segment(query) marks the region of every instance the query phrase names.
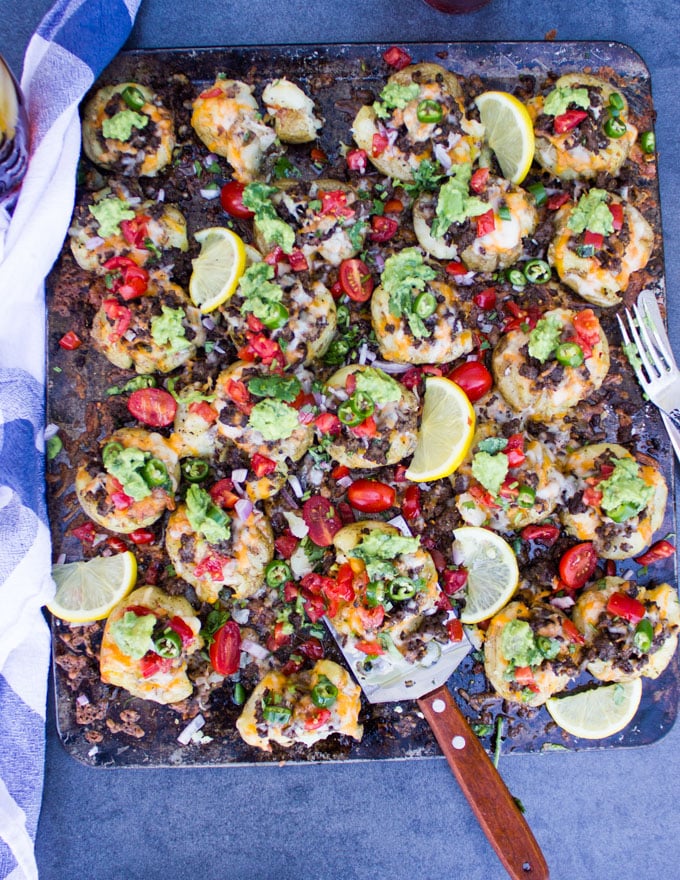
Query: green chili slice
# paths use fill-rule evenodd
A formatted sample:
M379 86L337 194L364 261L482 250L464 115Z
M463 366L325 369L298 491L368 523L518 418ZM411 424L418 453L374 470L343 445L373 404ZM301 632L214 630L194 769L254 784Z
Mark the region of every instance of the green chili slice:
M525 278L531 283L545 283L551 279L551 270L550 266L546 261L539 259L532 259L526 263L523 270Z
M583 349L577 343L569 342L559 344L555 352L555 356L559 363L565 366L574 367L580 366L584 361L584 356Z
M244 686L240 682L236 682L233 688L232 701L235 705L240 706L244 704L246 698L246 694Z
M338 689L326 676L322 675L312 689L311 694L311 698L314 705L320 708L330 708L336 702L338 694Z
M208 476L210 469L208 462L201 458L196 458L192 457L183 460L181 464L181 470L182 474L187 481L193 483L198 483L202 481Z
M618 93L615 92L610 95L609 102L610 107L616 110L620 111L624 109L625 103L623 97Z
M154 638L154 649L156 653L165 658L173 658L179 656L181 652L182 644L181 636L170 627L166 627L158 636Z
M142 474L144 480L150 488L165 486L169 482L169 477L167 469L164 463L160 459L154 458L150 458L144 465Z
M498 210L498 215L501 220L508 221L512 219L510 208L506 205L501 205Z
M416 586L406 577L396 579L390 582L388 588L388 594L391 599L395 601L404 601L413 597L416 592Z
M546 203L548 198L546 190L544 186L541 182L535 182L527 186L528 191L533 195L536 206L538 207Z
M269 704L264 704L262 710L264 719L269 723L279 725L284 725L290 720L292 713L290 709L284 706Z
M351 427L358 425L364 420L354 409L351 399L342 402L338 408L337 415L340 421L344 424Z
M610 116L604 123L604 130L606 135L612 139L617 139L623 136L627 130L627 125L621 120Z
M357 391L350 397L349 402L353 411L358 418L363 421L374 413L375 409L375 404L372 398L366 393Z
M385 586L382 581L370 581L366 586L366 602L371 607L375 607L380 604L383 604L386 596Z
M121 93L121 97L125 103L131 110L138 111L142 109L146 102L146 100L142 92L136 86L127 86Z
M259 317L263 325L271 330L277 329L283 326L289 318L289 310L281 303L276 302L272 302L267 304L264 314Z
M290 565L284 560L276 559L268 563L264 571L266 584L271 587L275 588L280 586L286 582L292 579L292 571Z
M527 509L531 508L535 504L536 492L534 488L528 485L523 485L518 488L517 502L517 506Z
M512 286L519 287L524 287L526 284L526 278L523 272L519 269L510 269L506 271L506 279Z
M417 117L419 122L432 124L440 122L443 117L443 108L439 103L431 99L425 99L418 104L417 109Z
M417 295L413 303L413 312L422 319L426 319L436 312L437 302L435 295L430 291L423 291Z
M635 630L634 639L635 647L641 652L645 653L649 651L652 645L654 633L651 621L647 618L643 618L638 623Z
M110 464L113 459L118 457L123 451L124 447L119 442L111 441L104 446L102 452L102 458L104 466L107 470Z
M646 131L640 134L640 147L645 154L653 154L655 151L655 135L653 131Z
M589 258L595 256L595 246L591 244L584 244L577 247L577 253L579 257L585 258Z

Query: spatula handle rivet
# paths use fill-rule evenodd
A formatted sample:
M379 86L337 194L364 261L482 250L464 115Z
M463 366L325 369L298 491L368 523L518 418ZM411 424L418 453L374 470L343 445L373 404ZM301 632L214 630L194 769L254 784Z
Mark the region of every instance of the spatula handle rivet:
M435 699L432 703L432 707L433 711L439 714L445 711L446 705L443 699Z
M457 750L461 750L465 748L466 744L466 740L463 736L457 735L452 739L452 743L453 748Z

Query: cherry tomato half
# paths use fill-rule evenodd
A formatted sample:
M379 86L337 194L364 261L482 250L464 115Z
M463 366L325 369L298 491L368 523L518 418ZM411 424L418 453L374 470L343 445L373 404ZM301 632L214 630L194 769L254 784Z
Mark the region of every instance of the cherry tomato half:
M366 479L360 479L353 482L348 488L347 497L352 507L363 512L374 513L385 511L394 505L396 498L396 493L393 487L376 480Z
M239 669L241 636L238 624L231 619L217 630L209 650L210 660L215 671L222 675L231 675Z
M243 192L245 188L244 184L238 181L230 181L223 186L220 192L220 200L222 207L226 213L235 218L242 219L253 219L254 213L243 204Z
M560 559L559 568L560 578L569 589L581 589L592 576L597 566L598 558L597 553L592 542L582 542L568 549Z
M158 388L145 388L134 391L128 400L127 406L130 413L138 420L153 427L164 427L173 423L177 409L177 403L173 397L168 391Z
M382 215L374 215L370 217L371 226L371 230L368 235L370 240L376 242L384 242L390 240L397 233L399 225L397 221L393 218Z
M340 265L339 274L339 282L343 292L352 300L356 302L366 302L370 297L374 288L374 281L366 264L358 258L344 260Z
M323 547L331 545L334 535L339 531L343 524L334 507L328 499L320 495L316 495L309 498L304 504L302 510L303 519L309 530L309 538L315 545Z
M471 402L477 401L487 393L491 388L493 384L493 378L489 370L479 361L467 361L452 370L447 377L461 387Z

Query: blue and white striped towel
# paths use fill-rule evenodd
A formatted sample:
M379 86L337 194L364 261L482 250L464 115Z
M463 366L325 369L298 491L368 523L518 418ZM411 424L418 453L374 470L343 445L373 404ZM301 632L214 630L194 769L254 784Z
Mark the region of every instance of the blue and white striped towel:
M40 608L54 592L50 574L51 553L44 485L44 443L45 339L44 280L58 254L68 228L74 200L75 176L80 144L78 102L127 39L141 0L57 0L38 28L27 49L21 85L27 101L31 131L31 155L28 172L12 217L0 211L0 880L20 880L39 876L33 850L42 794L45 735L45 710L49 655L49 633Z

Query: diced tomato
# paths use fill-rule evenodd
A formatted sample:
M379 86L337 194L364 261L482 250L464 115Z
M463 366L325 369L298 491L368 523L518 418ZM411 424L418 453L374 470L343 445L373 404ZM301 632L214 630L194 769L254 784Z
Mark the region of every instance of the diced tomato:
M313 712L305 718L304 725L306 731L317 730L324 726L331 718L331 711L327 708L316 708Z
M195 635L191 627L186 623L182 617L175 615L167 621L167 625L175 632L179 635L182 641L182 646L186 647L194 641Z
M342 261L339 268L339 283L343 292L352 300L356 302L365 302L370 298L374 288L374 281L367 266L360 258L350 258Z
M96 536L96 530L93 522L89 521L75 528L71 529L71 534L83 543L92 543Z
M213 581L219 581L223 579L224 573L224 567L229 560L216 553L206 555L202 560L200 560L197 564L194 570L196 577L201 578L208 574Z
M411 484L405 490L401 507L403 516L408 520L414 519L420 516L422 512L420 505L421 490L417 484Z
M391 199L387 200L384 206L384 213L400 213L404 210L404 205L401 200L396 198Z
M464 634L462 623L458 618L450 619L446 624L450 642L458 642L463 640Z
M363 512L374 513L385 511L392 507L395 503L396 495L394 488L385 483L370 479L360 479L353 482L348 489L347 497L351 506Z
M209 648L209 653L211 664L217 673L223 675L231 675L238 671L240 660L241 634L238 624L232 620L228 620L214 633L214 639Z
M357 608L357 613L364 629L368 631L378 629L383 623L385 615L385 610L383 605L379 604L371 608L361 604Z
M645 566L652 564L657 561L668 558L674 555L676 551L675 545L666 540L660 540L655 543L646 551L637 557L635 557L635 561L640 565Z
M481 485L474 483L467 489L477 503L492 509L501 507L494 499L493 495Z
M113 322L113 327L108 338L110 342L116 342L126 333L129 328L131 322L132 316L131 310L121 304L115 299L111 298L103 301L102 306L108 319Z
M409 468L403 464L397 464L394 469L394 482L401 483L406 482L406 472Z
M547 207L549 210L556 211L570 200L570 195L566 192L557 192L550 196L547 201Z
M400 383L410 390L416 390L424 379L424 374L421 368L417 367L412 367L400 376Z
M323 149L317 147L313 147L310 151L310 157L314 163L319 164L323 164L328 161L328 157L326 153Z
M476 233L477 237L482 237L494 231L495 227L495 219L493 209L489 209L488 211L476 218L476 225L477 229Z
M117 536L111 536L106 539L106 545L117 553L122 553L128 551L128 546L125 541L121 538Z
M514 673L515 681L523 687L527 688L535 693L539 693L539 688L537 684L531 667L526 666L524 667L516 667Z
M367 171L368 155L366 151L361 149L350 150L346 155L346 161L349 169L363 174Z
M287 530L275 538L274 544L277 551L282 558L289 559L293 554L297 548L300 540L294 536L289 530Z
M288 256L288 261L292 271L296 272L307 271L309 267L307 259L304 253L299 249L294 249Z
M450 261L445 268L446 273L453 276L460 276L468 274L469 270L467 268L462 262L458 261Z
M277 466L275 461L259 453L254 453L250 462L250 466L253 472L258 479L274 472Z
M504 450L508 460L508 466L512 468L518 467L522 465L526 458L523 448L524 438L521 433L511 435L508 439L507 444Z
M234 482L229 478L222 478L210 487L209 494L213 503L219 507L226 509L232 509L239 499L239 495L234 492Z
M278 343L261 333L255 334L247 333L248 343L238 350L238 358L251 363L259 357L264 365L269 365L276 361L285 366L285 359Z
M148 229L147 224L151 218L146 215L139 215L131 219L120 221L120 228L124 238L127 242L137 248L143 248L148 237Z
M572 643L581 645L585 644L585 639L583 635L572 621L568 618L563 621L562 629L565 635Z
M240 411L246 414L251 412L253 404L252 399L247 387L243 381L230 378L226 381L225 389L226 393Z
M484 310L490 310L496 307L497 299L497 295L495 287L488 287L476 294L473 298L473 302L480 308Z
M117 510L127 510L133 505L134 499L123 491L121 484L114 478L113 483L115 487L111 494L111 499L114 505Z
M338 435L341 431L341 423L338 417L331 413L326 412L318 415L315 419L315 425L321 434L328 434L332 436Z
M338 465L332 469L331 473L331 477L336 481L342 479L346 477L351 473L349 468L345 465Z
M212 425L217 421L218 415L217 411L206 401L195 401L190 403L188 409L189 413L196 415L205 421L208 425Z
M355 647L357 650L370 656L379 656L384 654L385 650L378 641L361 640L355 643Z
M324 215L330 215L350 218L355 216L355 209L347 205L347 191L340 189L335 190L323 190L320 194L322 206L320 213Z
M453 595L465 587L468 577L468 572L463 568L445 568L441 573L443 583L442 588L447 595Z
M390 66L399 71L411 63L412 59L408 52L401 48L396 46L391 46L382 55L384 61Z
M612 218L614 231L619 231L623 228L624 214L623 205L617 202L613 202L608 205Z
M519 485L514 477L508 476L502 483L498 493L500 497L513 502L518 496L519 492Z
M559 115L554 118L553 129L555 134L562 134L575 128L588 117L588 113L584 110L571 110Z
M309 596L304 603L304 609L307 616L313 624L322 618L326 612L326 605L324 599L320 596Z
M321 595L329 585L333 584L333 579L327 576L322 575L316 572L309 572L300 579L300 586L304 594Z
M113 289L125 300L128 301L142 296L147 292L149 279L149 274L144 268L133 265L124 269L121 283Z
M585 245L591 245L597 249L602 248L604 240L603 234L586 230L584 234L583 241Z
M485 191L487 186L490 174L490 169L487 167L481 167L476 169L470 180L469 186L472 191L479 194Z
M621 592L616 592L609 597L606 608L608 614L622 618L631 623L637 624L645 615L645 606L639 601Z
M592 542L583 542L570 547L562 556L559 563L559 572L561 580L570 589L574 590L583 587L592 576L597 566L598 559L597 552Z
M70 330L61 337L58 344L63 349L69 351L75 350L82 345L82 341L78 335L72 330Z
M300 594L297 585L292 581L285 581L283 588L283 597L284 601L288 602L292 602L296 600Z
M243 183L234 180L228 182L222 186L220 193L220 200L223 210L232 217L240 219L251 219L255 216L253 211L246 207L243 203L243 194L245 187Z
M560 532L559 527L551 524L534 524L523 527L520 534L523 540L528 541L535 541L546 546L552 546L558 539Z
M477 401L489 391L493 384L493 378L491 373L481 361L467 361L454 368L446 377L461 387L471 402Z
M273 652L291 643L292 635L285 631L285 623L282 621L276 621L273 632L267 639L266 645L269 651Z
M594 346L600 342L600 331L599 322L593 310L588 307L576 313L572 320L574 328L576 332L577 342L583 350L586 357L590 355Z
M156 538L155 534L151 530L144 528L139 528L128 534L129 539L137 546L141 546L151 544L155 542Z
M128 410L136 419L144 424L154 427L165 427L173 423L177 410L177 401L169 392L161 388L154 387L135 390L130 396L127 403Z
M314 637L310 637L296 648L297 652L312 660L318 660L323 658L325 653L323 645L320 640Z
M443 592L441 592L438 597L435 606L436 609L442 611L447 611L452 609L452 605L447 595Z
M263 323L252 313L250 311L247 315L246 320L247 328L254 333L261 333L265 329Z
M201 92L199 96L202 99L207 99L219 97L223 94L223 90L216 86Z
M281 669L281 673L285 676L290 676L300 671L304 665L304 659L300 657L296 654L292 654Z
M375 132L372 138L371 155L375 158L379 157L385 151L389 144L388 136L382 132Z
M593 486L588 486L583 492L582 497L583 503L589 506L596 507L600 505L602 501L603 495L602 491Z
M314 495L305 501L302 508L302 516L309 530L309 539L318 546L325 547L331 545L334 535L339 531L343 524L334 507L328 499L321 495Z
M377 436L377 426L373 416L369 416L359 424L349 428L355 436L370 438Z
M152 651L148 651L140 660L140 670L143 678L147 679L158 673L168 673L172 668L172 658L165 658Z
M398 221L393 218L382 215L372 215L370 219L371 226L371 230L368 235L370 240L376 242L384 242L389 240L395 236L399 227Z

